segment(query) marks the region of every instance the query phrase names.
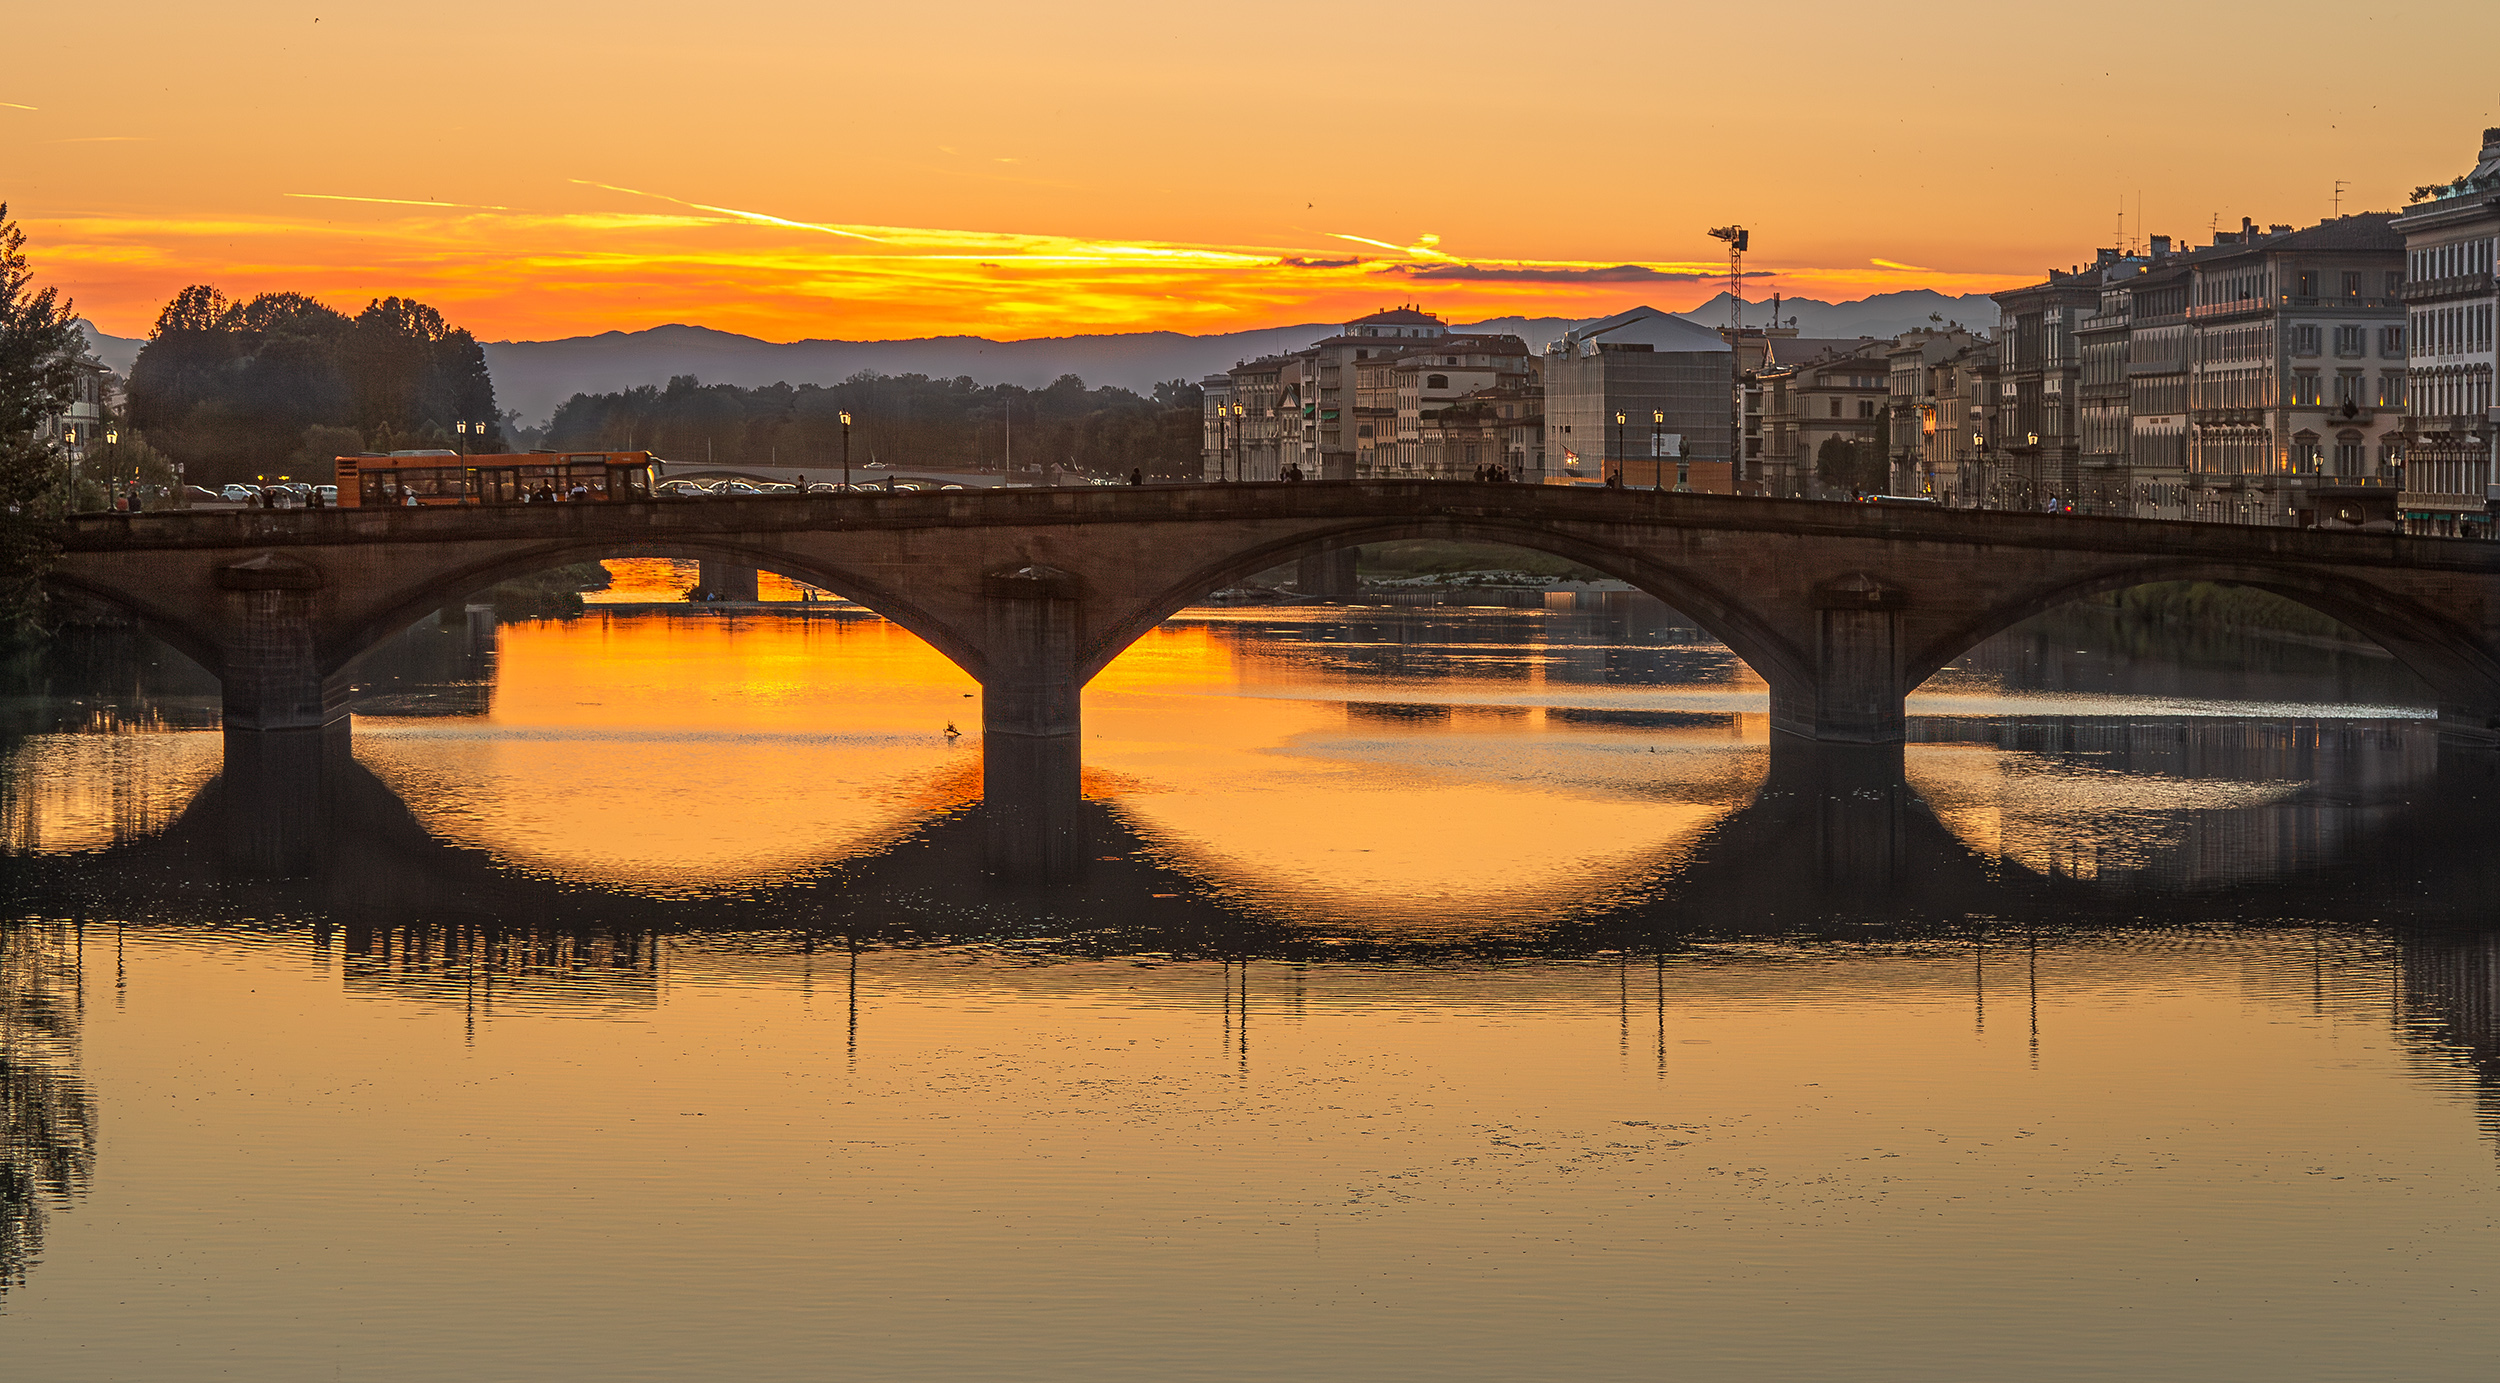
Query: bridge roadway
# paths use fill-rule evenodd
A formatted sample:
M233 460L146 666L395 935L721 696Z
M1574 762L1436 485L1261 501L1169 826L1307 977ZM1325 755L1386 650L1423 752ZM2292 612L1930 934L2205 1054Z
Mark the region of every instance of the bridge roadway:
M2444 736L2500 744L2500 545L2399 535L1464 482L1383 481L1062 488L534 506L78 516L63 527L55 582L122 607L222 679L227 727L252 732L316 730L344 719L352 660L428 612L516 575L598 557L666 556L761 567L834 591L904 626L959 664L984 686L985 776L993 801L1032 799L1046 816L1074 803L1082 686L1132 642L1179 609L1259 571L1376 541L1429 538L1506 542L1576 560L1651 593L1721 639L1767 681L1776 732L1829 743L1900 743L1906 693L1982 639L2031 615L2089 595L2154 581L2201 580L2258 587L2324 611L2379 642L2436 690Z

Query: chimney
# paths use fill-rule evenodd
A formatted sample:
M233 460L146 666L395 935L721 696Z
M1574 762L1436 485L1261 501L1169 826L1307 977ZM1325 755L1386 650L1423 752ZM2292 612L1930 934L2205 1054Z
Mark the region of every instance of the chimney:
M2115 248L2101 248L2096 251L2095 268L2104 268L2120 261L2123 257L2122 250Z
M2171 252L2171 238L2163 234L2151 237L2150 242L2152 255L2156 258L2167 257Z
M2247 241L2253 239L2256 227L2256 223L2251 218L2243 217L2241 231L2242 240Z
M2268 233L2275 236L2288 235L2293 231L2294 227L2288 224L2269 224Z

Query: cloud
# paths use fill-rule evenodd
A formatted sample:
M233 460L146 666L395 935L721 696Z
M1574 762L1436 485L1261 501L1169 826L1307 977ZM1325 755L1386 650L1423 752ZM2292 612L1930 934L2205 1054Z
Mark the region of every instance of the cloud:
M39 108L29 105L25 105L20 103L0 101L0 107L30 111L38 110Z
M1724 274L1703 270L1661 270L1634 264L1582 267L1544 266L1494 267L1459 263L1429 266L1387 265L1380 271L1423 280L1499 282L1578 283L1672 283L1705 282L1723 278ZM1772 271L1747 271L1745 277L1770 277Z
M1870 258L1870 264L1885 269L1925 273L1938 272L1928 267L1911 265L1880 258Z
M1359 257L1351 257L1334 259L1307 257L1289 257L1277 260L1277 267L1303 269L1333 269L1357 266L1365 262Z

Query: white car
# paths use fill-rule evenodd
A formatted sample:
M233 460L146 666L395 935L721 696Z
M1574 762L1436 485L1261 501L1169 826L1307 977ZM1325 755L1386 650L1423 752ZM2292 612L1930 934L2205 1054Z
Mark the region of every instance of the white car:
M243 484L227 484L221 492L221 498L227 502L248 504L257 502L261 494L257 487Z

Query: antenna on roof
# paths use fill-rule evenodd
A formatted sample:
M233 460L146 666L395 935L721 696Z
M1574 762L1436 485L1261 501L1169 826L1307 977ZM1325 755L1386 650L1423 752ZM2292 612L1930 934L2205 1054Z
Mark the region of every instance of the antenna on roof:
M2338 179L2333 182L2332 215L2340 218L2340 200L2342 192L2350 186L2347 180Z

